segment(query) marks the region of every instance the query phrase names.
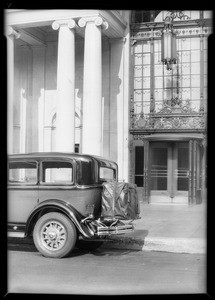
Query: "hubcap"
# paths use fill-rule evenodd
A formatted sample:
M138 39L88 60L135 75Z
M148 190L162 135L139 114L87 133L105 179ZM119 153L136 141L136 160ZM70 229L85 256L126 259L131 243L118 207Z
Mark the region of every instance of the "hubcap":
M60 222L54 221L48 221L43 227L41 233L41 239L44 246L45 247L49 250L55 251L61 249L64 245L66 241L67 237L66 229L65 228Z

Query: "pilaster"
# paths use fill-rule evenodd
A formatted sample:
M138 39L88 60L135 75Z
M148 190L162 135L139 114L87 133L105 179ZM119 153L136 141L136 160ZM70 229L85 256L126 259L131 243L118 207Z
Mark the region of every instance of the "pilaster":
M5 34L7 38L7 153L12 155L13 151L13 111L14 91L14 38L17 39L20 37L20 34L16 31L10 26L6 26Z

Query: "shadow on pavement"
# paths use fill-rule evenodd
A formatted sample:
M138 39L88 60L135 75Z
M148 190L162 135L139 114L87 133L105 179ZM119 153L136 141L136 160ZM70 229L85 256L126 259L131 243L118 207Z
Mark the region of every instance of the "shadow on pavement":
M75 247L68 257L80 256L89 253L91 253L96 256L106 256L104 255L112 256L116 256L125 255L134 252L141 251L144 244L145 237L148 235L148 230L138 230L138 229L130 234L126 234L121 236L113 236L108 240L104 242L102 246L95 250L79 249ZM32 238L8 238L7 249L11 251L37 252L38 252L35 246Z
M67 258L71 258L73 257L85 255L85 254L90 253L95 256L118 256L125 255L129 253L136 252L140 251L141 250L114 249L107 248L107 249L103 247L104 248L99 248L95 250L83 250L76 248L67 256ZM32 241L31 243L30 241L24 242L23 241L19 243L17 241L16 243L8 242L8 246L7 249L11 251L34 252L38 252Z
M117 256L126 255L130 253L140 252L142 250L133 250L123 249L125 250L121 249L107 249L103 248L101 249L97 249L90 252L95 256Z
M7 250L14 251L33 252L37 252L39 253L35 246L32 238L8 238ZM69 254L70 255L67 257L71 257L83 255L89 252L90 251L84 250L80 250L76 248Z
M8 250L17 251L35 252L37 252L37 250L35 246L34 247L33 239L29 238L8 238L7 248Z

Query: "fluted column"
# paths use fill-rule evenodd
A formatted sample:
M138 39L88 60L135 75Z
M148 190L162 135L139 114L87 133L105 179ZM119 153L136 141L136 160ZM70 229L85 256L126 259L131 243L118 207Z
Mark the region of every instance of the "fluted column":
M81 27L85 27L84 61L83 105L83 116L82 139L82 152L84 153L96 155L102 155L102 34L101 30L109 28L107 22L104 22L100 16L96 18L83 18L79 20L78 25Z
M14 30L11 26L7 26L6 29L5 34L7 38L7 153L12 155L13 151L13 108L14 102L13 104L14 96L14 38L19 38L20 34Z
M56 151L63 151L74 152L75 138L75 34L74 29L76 25L74 20L65 20L61 21L56 21L51 25L54 30L59 30L58 41L58 52L57 75L57 90L58 94L57 105L56 133Z

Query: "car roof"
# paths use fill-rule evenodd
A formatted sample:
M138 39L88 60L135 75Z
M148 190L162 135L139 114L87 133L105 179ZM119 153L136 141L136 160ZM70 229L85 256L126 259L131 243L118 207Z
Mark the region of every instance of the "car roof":
M35 159L52 158L65 158L81 160L83 159L89 161L90 161L93 159L97 161L99 163L104 166L115 167L116 169L117 165L114 161L113 161L106 159L106 158L94 155L84 154L69 152L33 152L29 153L25 153L9 154L8 157L10 160L13 159L20 159L24 158L31 159Z

